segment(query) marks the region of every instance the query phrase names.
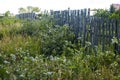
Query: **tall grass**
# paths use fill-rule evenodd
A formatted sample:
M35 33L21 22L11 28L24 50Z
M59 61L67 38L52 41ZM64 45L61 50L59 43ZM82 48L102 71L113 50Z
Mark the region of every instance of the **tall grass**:
M32 39L30 36L26 36L26 37L19 35L16 36L12 36L12 37L7 36L3 38L0 42L1 46L0 44L0 49L7 54L15 54L16 53L16 49L21 48L24 50L28 50L31 51L32 54L36 54L37 53L38 54L40 49L39 48L40 45L38 40L40 39L36 40Z

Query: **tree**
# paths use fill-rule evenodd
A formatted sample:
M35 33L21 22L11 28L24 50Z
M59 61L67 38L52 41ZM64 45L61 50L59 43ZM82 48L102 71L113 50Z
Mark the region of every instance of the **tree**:
M33 9L33 7L32 6L28 6L27 8L27 12L31 13Z
M40 12L40 9L37 7L33 7L32 13L33 12Z
M115 10L114 5L113 7L113 3L112 6L111 4L109 10L99 9L95 9L96 12L95 12L94 16L103 17L109 18L112 19L120 19L120 8L119 10Z
M108 10L100 9L96 9L96 13L95 11L94 16L103 17L109 17L110 16L110 12Z
M110 18L115 19L120 19L120 9L111 14Z
M37 7L28 6L27 8L27 12L31 12L29 13L34 12L39 12L41 10Z
M26 13L27 12L26 9L21 7L20 9L19 7L19 13Z
M35 12L33 13L38 12L40 12L40 9L37 7L28 6L26 9L21 7L20 9L19 7L19 13L30 13Z
M4 15L6 17L12 16L11 15L10 11L6 11Z
M110 5L110 13L114 13L115 11L115 9L113 5L114 4Z

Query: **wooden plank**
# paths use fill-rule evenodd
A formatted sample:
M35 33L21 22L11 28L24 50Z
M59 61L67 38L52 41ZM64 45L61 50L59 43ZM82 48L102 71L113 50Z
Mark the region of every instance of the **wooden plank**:
M104 37L105 32L104 25L104 18L102 18L102 36L103 34L102 41L102 49L104 52L105 45L105 41L104 43L105 35Z
M82 20L81 11L80 9L79 16L79 20L80 18L79 22L79 26L80 28L79 27L80 37L82 37L82 33L83 27Z
M86 9L84 9L83 12L83 46L85 46L86 36Z
M98 37L98 44L101 44L101 36L98 36L99 35L103 34L101 32L102 27L101 29L101 18L98 18L99 22L98 20L98 35L97 35Z
M90 33L90 40L92 47L93 45L93 34L92 27L93 23L92 25L93 19L94 18L90 17L90 31L89 29Z
M100 18L96 17L96 28L95 26L96 35L95 33L96 38L95 36L96 40L96 44L94 45L98 45L98 38L97 34L98 36L99 26L99 19Z
M111 34L113 38L114 35L114 21L112 19L111 22L112 20L111 25L112 23L111 28Z
M111 20L109 20L108 23L108 32L109 38L108 39L109 45L110 47L111 37L111 33L110 35L111 31Z
M105 18L104 25L104 39L105 49L106 47L107 42L108 43L106 40L107 40L107 37L105 37L107 33L107 18Z
M118 53L119 51L119 46L120 48L119 41L119 32L120 34L119 29L119 20L116 20L116 24L115 33L115 37L117 38L118 42L119 43L115 45L115 49L116 49Z
M77 37L80 37L80 22L79 24L80 20L79 10L77 10L76 16L77 14L76 18L76 22L77 30Z
M107 19L106 22L106 36L109 36L109 19ZM110 37L106 37L106 41L108 44L109 45L110 45L109 38Z
M120 20L118 20L117 23L118 23L118 27L116 28L118 28L117 30L118 34L117 32L118 36L118 52L120 55Z
M67 16L68 18L68 26L70 26L70 8L68 8Z

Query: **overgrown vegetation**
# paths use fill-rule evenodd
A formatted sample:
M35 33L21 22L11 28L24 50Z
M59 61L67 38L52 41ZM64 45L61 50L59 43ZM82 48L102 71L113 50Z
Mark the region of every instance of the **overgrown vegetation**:
M116 10L113 5L111 5L109 10L99 9L95 9L96 12L95 12L94 16L103 17L111 19L120 19L120 9Z
M108 51L103 52L101 51L101 47L96 47L92 50L90 42L86 42L86 46L82 47L79 40L77 44L76 44L75 40L75 36L68 26L64 25L65 26L61 26L55 25L53 20L51 16L44 16L39 20L17 20L14 18L8 18L8 17L0 19L2 21L0 24L0 79L3 80L55 80L119 80L120 78L120 55L115 55L112 48ZM90 49L89 52L85 50ZM96 52L94 50L95 48Z

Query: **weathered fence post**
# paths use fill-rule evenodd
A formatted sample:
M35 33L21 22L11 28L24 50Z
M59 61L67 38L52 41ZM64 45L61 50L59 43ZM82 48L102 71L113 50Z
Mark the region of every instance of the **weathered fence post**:
M118 20L115 20L115 37L119 42L118 33L118 29L119 31L118 26ZM114 50L116 55L118 52L118 44L120 43L115 43Z

